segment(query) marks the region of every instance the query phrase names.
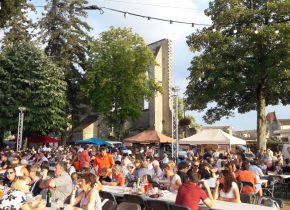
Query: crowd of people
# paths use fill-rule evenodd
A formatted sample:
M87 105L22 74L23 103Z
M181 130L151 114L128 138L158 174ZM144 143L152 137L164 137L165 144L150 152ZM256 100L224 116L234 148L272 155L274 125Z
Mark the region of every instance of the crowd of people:
M44 146L37 149L28 149L17 152L8 148L1 151L1 160L0 169L2 178L0 191L5 189L5 193L0 200L0 209L44 209L41 200L46 198L47 190L51 191L52 197L52 202L68 203L72 206L79 206L83 209L96 210L102 210L102 203L99 192L106 185L112 186L133 187L134 183L147 181L151 187L156 187L176 193L176 204L186 206L193 210L197 210L200 200L208 207L212 207L215 199L230 202L241 202L239 193L263 195L263 187L259 180L262 176L290 172L290 166L289 159L284 160L281 152L273 153L270 149L258 151L255 158L249 160L245 157L252 152L249 150L238 155L233 153L220 153L216 151L205 151L202 155L195 149L189 150L175 161L164 154L162 159L155 157L153 147L145 149L135 148L131 150L101 147L85 145L81 146L55 147ZM249 182L253 184L243 186L240 190L238 182ZM40 199L33 201L31 197Z

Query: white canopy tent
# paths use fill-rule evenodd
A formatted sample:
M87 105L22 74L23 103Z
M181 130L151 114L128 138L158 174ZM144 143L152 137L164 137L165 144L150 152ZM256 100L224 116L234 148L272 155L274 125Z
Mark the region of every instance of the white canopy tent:
M220 129L205 129L200 132L196 134L186 138L182 139L179 140L179 144L199 145L209 144L224 145L246 145L246 141L242 139L235 137L227 133Z

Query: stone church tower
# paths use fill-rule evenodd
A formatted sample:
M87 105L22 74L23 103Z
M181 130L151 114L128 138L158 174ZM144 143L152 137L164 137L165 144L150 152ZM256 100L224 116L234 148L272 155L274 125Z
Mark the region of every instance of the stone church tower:
M150 129L158 131L171 137L172 124L171 123L171 95L172 55L172 44L171 40L166 39L162 39L162 40L149 44L149 46L153 53L154 54L157 65L151 66L148 70L148 77L155 80L162 87L163 91L162 93L157 92L153 98L149 102L148 107L144 108L143 115L140 119L133 122L127 122L125 125L126 130L129 130L129 135L133 135L139 133L140 131Z
M149 122L150 128L154 129L158 131L167 135L171 136L171 129L172 131L171 124L171 89L172 83L171 85L172 75L172 44L171 40L165 39L152 43L149 46L155 55L155 59L158 65L151 67L148 72L148 76L154 79L162 85L163 89L163 93L156 93L154 98L149 103Z
M171 119L172 107L171 109L172 100L171 96L172 94L171 90L172 84L171 85L172 75L172 41L167 39L163 39L150 44L149 46L155 56L155 60L158 65L152 66L148 69L148 77L153 79L157 82L162 86L163 92L161 93L157 92L153 98L148 102L143 103L149 106L148 107L144 107L143 114L138 120L134 121L129 121L125 123L124 128L127 135L131 136L148 129L155 130L164 134L171 137L172 126ZM102 120L97 120L98 118L96 115L90 114L84 117L79 126L74 129L71 136L70 141L72 141L94 137L99 138L106 140L114 133Z

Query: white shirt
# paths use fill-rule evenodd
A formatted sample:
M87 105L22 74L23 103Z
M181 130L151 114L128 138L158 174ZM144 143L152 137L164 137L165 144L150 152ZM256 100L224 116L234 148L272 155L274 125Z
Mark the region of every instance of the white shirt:
M226 193L222 190L220 190L220 197L232 199L235 198L234 194L234 190L237 189L238 189L238 187L236 183L234 182L232 182L232 186L230 190L228 190L230 191Z
M168 183L175 185L178 179L179 180L180 180L181 183L181 179L179 175L177 174L176 173L173 177L169 177L168 179ZM178 191L172 188L170 188L170 191L174 193L178 193L176 192Z
M250 165L249 170L255 173L256 176L259 181L260 179L260 177L264 175L262 171L262 169L255 165Z

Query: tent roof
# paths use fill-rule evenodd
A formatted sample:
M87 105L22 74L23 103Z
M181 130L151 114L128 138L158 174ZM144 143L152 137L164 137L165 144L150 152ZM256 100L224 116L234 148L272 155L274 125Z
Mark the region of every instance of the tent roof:
M192 145L201 144L222 144L241 145L246 145L246 141L242 139L235 137L225 132L220 129L205 129L198 133L189 137L182 139L179 140L179 143L182 144L188 144Z
M55 139L49 136L40 136L36 135L34 136L29 136L28 138L28 142L31 143L58 143L61 141L56 139Z
M165 135L155 130L146 130L134 136L130 137L127 138L122 141L125 143L170 143L172 142L172 138Z
M92 144L97 145L101 146L99 145L104 145L111 146L111 144L101 139L97 138L88 138L90 139L81 140L74 142L77 144Z

